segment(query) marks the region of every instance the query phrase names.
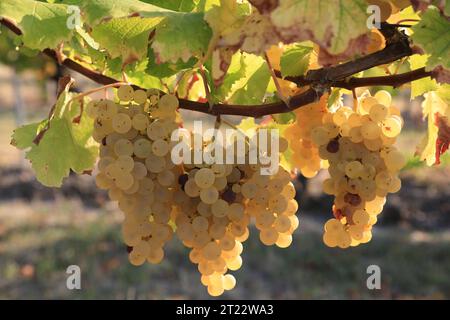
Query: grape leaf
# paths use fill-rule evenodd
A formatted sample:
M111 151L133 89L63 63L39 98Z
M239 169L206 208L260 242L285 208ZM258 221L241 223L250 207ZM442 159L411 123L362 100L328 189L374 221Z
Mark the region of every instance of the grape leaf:
M62 2L69 4L78 6L81 10L86 23L92 26L98 23L102 19L107 17L110 18L125 17L135 13L139 13L144 11L153 13L156 16L160 16L164 12L170 12L169 10L137 0L90 0L88 1L84 0L65 0Z
M331 0L327 1L319 0L280 0L279 5L271 14L271 18L273 23L278 29L284 39L295 37L299 40L313 40L333 54L343 52L348 46L350 40L355 39L361 35L369 33L366 25L367 15L366 11L367 3L363 0Z
M148 51L148 61L149 61L147 66L146 73L155 77L162 78L169 77L181 71L193 68L197 60L195 58L191 58L189 61L185 62L180 61L180 60L175 63L168 62L164 63L156 63L155 58L154 50L150 48Z
M236 50L240 47L241 50L248 53L262 54L267 49L283 40L274 28L269 16L260 14L258 11L254 11L248 16L243 16L232 26L234 27L226 30L221 34L219 42L217 44L218 47L227 47ZM293 42L292 37L289 42Z
M245 76L234 84L231 89L232 94L228 101L235 104L260 104L264 99L269 82L271 78L269 69L263 58L254 55L244 54L247 66L245 71Z
M178 82L177 89L177 94L179 98L187 98L191 89L196 82L200 79L198 75L197 74L197 70L192 69L186 71Z
M224 36L228 34L235 33L243 23L245 18L250 12L250 7L248 3L240 4L234 0L220 0L220 5L213 5L211 9L205 14L205 19L208 23L216 36Z
M80 173L93 168L98 150L91 137L93 126L92 119L91 121L84 112L78 124L74 123L73 119L80 114L80 102L70 101L72 94L68 92L69 84L59 97L55 106L54 115L49 122L45 132L38 142L34 142L38 128L42 126L42 123L33 124L17 129L13 135L12 143L19 148L25 149L29 149L26 154L26 158L30 160L32 167L36 174L37 179L44 185L53 187L57 187L61 185L63 178L68 176L70 170Z
M171 62L177 64L179 59L186 63L193 56L199 56L206 51L211 34L211 30L203 18L203 13L190 13L167 11L139 11L139 17L129 17L113 18L105 22L93 27L92 36L102 47L107 50L112 59L121 56L124 64L143 59L148 53L148 49L149 37L152 31L156 31L151 40L152 42L151 46L157 63Z
M21 126L13 131L12 139L10 144L17 148L22 150L33 146L33 141L37 135L47 124L47 120L43 120L45 121L30 124Z
M147 73L148 67L148 59L143 59L127 65L123 69L122 61L120 57L119 58L107 60L106 65L106 75L111 77L117 79L121 78L123 72L127 75L127 79L132 83L141 87L146 88L152 88L163 89L160 78Z
M402 20L408 19L412 20L407 22L411 24L416 24L415 20L420 21L420 17L414 10L412 6L408 6L399 12L393 14L388 18L387 22L393 24L395 24Z
M213 33L203 18L203 13L176 13L168 14L157 27L156 33L151 46L155 53L158 62L171 62L176 63L180 58L183 62L187 62L192 56L200 56L207 50L209 41ZM141 13L144 17L146 13Z
M149 18L131 17L133 18L118 18L112 19L106 22L93 27L92 33L92 37L99 43L102 48L106 48L111 58L122 57L122 61L126 64L131 63L135 61L140 60L147 55L148 41L150 33L158 23L162 21L163 17Z
M282 55L280 61L281 72L283 77L290 76L299 76L304 74L307 70L309 66L310 56L313 49L311 46L307 46L300 44L295 44L292 46L287 48L285 52Z
M438 86L435 80L430 77L428 77L412 81L411 86L411 100L418 96L420 96L427 92L437 90ZM410 57L409 62L412 69L416 69L421 68L425 66L428 59L428 55L421 55L415 54Z
M42 50L49 47L52 48L57 46L61 41L68 40L72 34L72 30L68 28L67 24L69 16L66 5L62 4L53 4L30 0L0 0L0 16L11 20L17 24L23 34L22 38L25 45L32 49Z
M429 92L424 95L425 99L422 105L424 118L427 118L428 124L428 130L426 135L417 148L416 155L419 155L420 159L430 166L435 164L439 164L441 154L447 150L450 139L450 109L447 103L439 97L436 92Z
M163 0L145 0L146 3L148 3L164 8L171 10L185 12L189 12L196 8L200 1L201 0L169 0L171 1Z
M244 55L238 52L232 57L231 61L230 66L227 73L225 74L221 84L219 87L211 86L211 93L215 100L216 101L224 101L230 93L232 86L238 81L244 78L246 73L247 68L246 61L247 61L244 57Z
M427 70L430 70L440 65L447 69L450 69L450 22L440 14L439 10L435 7L431 6L422 15L422 20L417 24L412 27L414 33L411 37L414 43L423 49L430 56L427 63Z

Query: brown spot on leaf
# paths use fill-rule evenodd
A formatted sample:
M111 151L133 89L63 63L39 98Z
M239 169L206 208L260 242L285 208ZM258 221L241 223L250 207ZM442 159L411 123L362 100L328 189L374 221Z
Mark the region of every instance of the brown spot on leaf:
M325 47L321 46L319 52L318 58L319 62L322 66L328 66L337 64L344 61L349 60L355 57L355 56L365 54L369 47L370 43L370 39L369 35L365 34L350 41L346 50L338 54L334 55L328 52L328 51ZM329 47L329 44L326 46Z

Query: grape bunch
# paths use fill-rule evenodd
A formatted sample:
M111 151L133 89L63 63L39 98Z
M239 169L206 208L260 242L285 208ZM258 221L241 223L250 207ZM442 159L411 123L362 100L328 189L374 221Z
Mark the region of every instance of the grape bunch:
M96 184L99 188L108 190L109 197L118 203L119 208L125 213L125 218L122 224L122 233L124 241L129 248L129 261L134 265L140 265L147 261L154 264L161 262L164 256L163 245L173 237L173 230L169 223L172 211L172 201L177 177L181 169L172 163L170 155L171 144L170 139L171 132L178 127L177 115L178 99L171 95L165 95L161 97L154 91L133 90L131 86L126 85L119 88L117 93L120 103L108 100L91 101L87 106L87 111L89 115L95 118L93 136L96 141L100 143L100 159L97 166Z
M118 203L125 216L122 226L122 235L125 243L128 247L130 264L138 266L146 262L156 264L164 259L164 245L175 236L180 239L184 246L190 249L189 260L196 264L201 275L201 283L205 285L210 296L218 296L235 287L237 279L227 272L239 269L242 264L243 243L249 236L249 226L252 218L256 219L256 226L260 233L260 239L266 245L276 245L282 248L288 247L292 241L292 234L300 224L296 215L298 204L294 198L295 192L289 172L279 166L275 175L262 175L260 164L250 165L250 145L246 139L244 164L197 164L183 163L175 165L170 153L176 142L171 141L171 133L181 125L178 111L178 99L172 95L161 95L156 90L134 90L130 85L120 86L117 92L118 102L107 100L90 101L85 111L95 119L93 137L100 145L100 159L97 166L96 184L99 188L108 190L109 197ZM236 163L240 163L237 158L237 141L232 139L221 146L223 155L234 147ZM191 139L202 139L201 149L211 147L214 139L207 140L195 133L191 133ZM279 152L287 150L287 140L278 136ZM190 148L193 155L198 147L194 143ZM270 153L269 147L265 152Z
M361 98L356 111L348 107L341 107L334 113L327 114L323 119L323 125L314 128L311 133L312 142L319 147L319 154L321 158L328 161L330 178L325 180L323 184L323 192L335 196L333 208L334 218L329 220L325 225L324 242L327 246L345 248L368 242L371 238L372 227L377 221L377 215L381 213L388 193L398 192L402 184L398 176L398 172L405 164L405 159L401 152L397 150L394 144L403 124L399 110L391 105L391 95L386 91L379 91L373 96L367 95Z
M289 146L293 153L292 156L292 163L300 171L302 175L308 178L314 177L321 168L321 160L318 148L311 140L311 133L313 129L323 124L323 117L328 113L326 101L328 96L324 95L320 100L297 109L294 112L296 116L296 121L285 130L285 137L289 142ZM336 131L336 126L332 123L325 123L324 126L326 126L329 130Z
M233 289L236 283L234 276L226 273L230 270L234 271L240 268L242 264L241 254L243 250L242 243L249 238L249 225L252 217L256 219L256 226L260 231L260 239L266 245L276 245L282 248L288 247L292 241L292 233L298 226L298 220L295 214L298 208L298 203L294 200L295 189L290 180L290 175L287 171L280 167L275 175L261 175L259 165L240 164L236 165L227 164L197 165L184 164L185 173L179 177L179 182L182 192L178 192L175 198L176 208L174 219L177 228L176 233L184 245L191 249L189 256L190 261L198 265L202 284L206 286L209 294L213 296L221 295L224 291Z

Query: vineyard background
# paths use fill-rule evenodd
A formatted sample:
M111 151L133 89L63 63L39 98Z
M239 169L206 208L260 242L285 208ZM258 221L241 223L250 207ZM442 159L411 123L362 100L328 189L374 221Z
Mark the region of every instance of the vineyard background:
M199 277L196 267L187 260L187 250L175 242L168 244L167 257L159 266L147 265L136 268L129 264L120 233L121 214L115 204L109 202L105 193L96 189L92 177L71 175L61 189L46 188L37 182L23 154L9 144L12 131L18 124L44 118L54 100L55 80L38 78L34 72L29 71L17 75L10 67L0 66L0 299L54 298L73 299L87 298L126 299L171 298L189 299L210 298L202 286L198 285ZM300 205L300 226L294 235L294 243L287 249L265 247L252 235L247 242L243 255L244 263L241 269L234 273L240 281L234 291L224 293L224 298L241 299L393 298L397 299L420 298L450 298L450 210L448 182L450 178L449 155L444 155L442 166L435 168L424 167L413 156L415 147L426 128L421 119L419 98L410 103L408 89L396 98L395 104L401 107L407 124L397 143L410 161L402 173L403 187L398 194L390 195L384 211L375 229L373 240L363 246L345 250L327 248L322 241L322 225L331 214L332 198L321 193L322 173L304 185L302 178L297 181L297 195ZM72 264L80 265L82 272L82 291L69 291L65 285L65 268ZM382 289L370 291L366 287L366 267L371 264L378 264L382 272ZM97 85L73 73L78 89L85 91ZM183 111L185 121L206 115Z

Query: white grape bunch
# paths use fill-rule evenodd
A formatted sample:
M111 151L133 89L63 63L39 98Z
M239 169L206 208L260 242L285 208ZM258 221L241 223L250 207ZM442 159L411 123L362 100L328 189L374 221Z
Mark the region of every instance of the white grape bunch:
M176 184L176 179L181 169L173 164L170 157L170 136L172 131L178 127L177 116L178 99L174 96L168 95L161 97L155 91L134 90L130 85L120 86L117 93L120 103L108 100L92 101L87 107L88 113L95 118L94 137L100 144L100 157L96 182L99 188L108 190L109 197L113 200L118 202L119 208L125 213L125 218L122 224L122 234L124 241L130 250L129 255L130 263L137 266L142 264L146 261L153 264L161 262L164 256L164 244L173 237L173 230L169 223L173 208L172 202ZM159 114L156 118L153 113Z
M333 209L334 218L329 220L324 226L325 232L323 238L324 242L327 246L345 248L368 242L372 236L372 227L377 221L377 215L381 213L388 193L398 192L401 186L401 182L398 176L398 172L405 164L405 159L401 152L397 150L394 144L403 124L399 110L391 105L391 95L386 91L379 91L373 96L367 95L361 98L356 111L348 107L341 107L334 113L327 114L323 119L323 124L313 129L311 133L311 139L319 148L319 156L330 163L328 170L330 177L323 182L323 191L335 197Z
M184 165L185 173L179 177L179 182L182 192L177 193L175 200L177 207L175 217L176 233L184 245L191 249L189 256L190 261L198 265L202 284L206 286L209 294L213 296L221 295L224 291L233 289L236 283L234 276L226 272L238 270L242 264L241 254L243 250L243 242L249 238L249 223L254 218L256 226L260 231L260 239L264 245L276 245L281 248L287 248L292 243L292 234L298 227L298 219L295 215L299 206L295 199L295 189L290 179L290 175L287 171L280 167L275 175L261 175L260 166L245 164L240 165L222 164L215 164L209 165Z

